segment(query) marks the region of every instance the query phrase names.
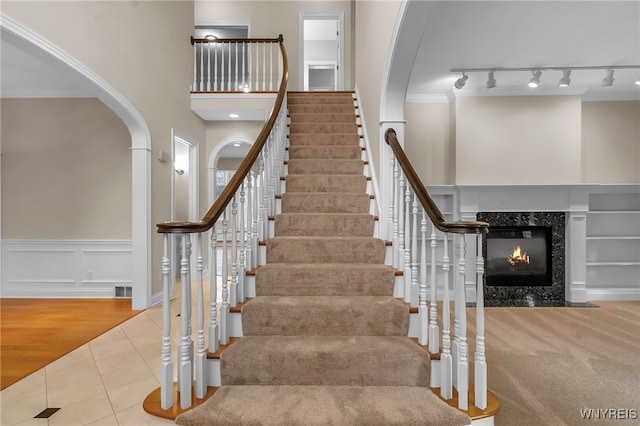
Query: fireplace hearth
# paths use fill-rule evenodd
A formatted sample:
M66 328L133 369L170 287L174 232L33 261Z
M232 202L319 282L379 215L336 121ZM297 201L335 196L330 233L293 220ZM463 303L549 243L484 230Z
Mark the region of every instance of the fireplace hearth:
M477 216L478 220L490 223L489 233L483 239L483 253L485 260L484 290L485 306L565 306L565 212L480 212Z

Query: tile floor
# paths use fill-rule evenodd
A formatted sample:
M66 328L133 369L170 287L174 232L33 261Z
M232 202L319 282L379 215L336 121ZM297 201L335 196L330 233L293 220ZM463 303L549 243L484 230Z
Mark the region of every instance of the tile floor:
M11 386L0 392L0 425L57 426L92 425L96 426L127 425L137 426L174 424L173 422L148 415L142 408L143 401L150 392L159 387L159 378L162 328L162 309L159 305L148 309ZM61 408L48 418L33 418L46 408ZM176 311L178 301L172 300L172 310ZM172 338L179 335L174 331Z

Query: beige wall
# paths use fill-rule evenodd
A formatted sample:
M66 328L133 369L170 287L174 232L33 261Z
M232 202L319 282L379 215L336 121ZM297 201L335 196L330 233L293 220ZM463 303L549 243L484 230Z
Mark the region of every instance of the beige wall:
M131 137L123 122L108 108L95 98L75 99L3 99L1 104L2 150L2 237L8 239L131 239Z
M355 65L355 78L360 97L360 104L363 110L367 134L371 149L371 161L380 176L379 152L380 146L380 131L381 97L384 75L387 65L391 41L401 3L400 1L380 1L358 0L355 4Z
M426 185L439 185L448 184L449 146L450 127L449 120L449 104L429 104L407 103L405 107L405 118L407 122L405 129L405 152L412 163L422 182Z
M155 233L155 224L169 220L171 212L171 176L173 168L170 162L162 163L155 159L159 150L171 152L171 127L201 143L200 160L200 178L203 183L207 168L204 159L204 122L190 110L189 86L193 77L192 50L189 40L193 32L194 20L193 3L188 1L20 1L2 0L2 12L46 39L97 74L126 98L142 116L150 130L152 142L151 179L152 194L151 207L152 247L152 294L161 292L160 263L162 252L162 237ZM200 210L204 213L206 206L206 185L200 185Z
M424 184L529 184L533 185L595 183L640 183L640 101L583 102L576 96L557 97L541 96L533 97L461 97L447 105L406 103L406 135L405 148ZM423 160L427 156L433 157L434 162Z
M298 18L299 12L327 11L336 12L344 12L345 35L352 34L351 1L262 1L258 0L248 1L229 0L225 1L215 1L201 0L195 1L194 10L196 19L198 24L238 24L249 25L250 37L261 38L272 38L282 34L287 52L289 63L289 78L288 89L293 90L302 90L299 81L299 43ZM348 90L353 88L353 43L347 35L344 48L345 64L343 64L345 75L344 87Z
M624 102L584 102L582 108L582 180L586 183L640 183L640 101L626 101Z
M575 96L532 96L528 97L460 97L456 101L456 184L575 184L581 182L581 126L581 99Z
M206 159L207 165L211 164L211 156L216 148L221 148L225 142L235 138L240 141L249 140L253 143L264 126L264 122L252 121L246 121L228 122L217 121L207 123L206 132Z

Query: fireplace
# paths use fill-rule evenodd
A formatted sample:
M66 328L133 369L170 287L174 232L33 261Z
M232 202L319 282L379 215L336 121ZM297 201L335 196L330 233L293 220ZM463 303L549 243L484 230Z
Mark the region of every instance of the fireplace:
M483 254L485 259L484 292L486 306L565 306L565 212L479 212L477 218L490 224L489 233L483 239Z
M545 226L492 226L491 231L486 237L486 286L552 286L552 281L551 267L552 261L551 227Z

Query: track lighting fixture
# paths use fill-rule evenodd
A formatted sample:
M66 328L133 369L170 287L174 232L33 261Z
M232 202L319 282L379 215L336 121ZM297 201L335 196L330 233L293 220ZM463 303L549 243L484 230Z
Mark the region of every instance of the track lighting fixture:
M538 71L532 71L533 76L529 81L528 86L532 88L535 88L539 86L540 82L541 71L537 70Z
M571 77L572 72L600 70L606 70L605 78L601 81L601 85L605 87L612 86L614 81L613 75L615 70L640 70L640 65L599 65L597 66L575 66L569 67L555 66L520 68L499 67L487 68L464 68L450 69L450 72L460 73L463 75L456 80L454 85L456 89L460 89L464 87L469 77L468 73L475 73L486 72L488 75L485 88L491 89L496 87L495 72L529 72L533 75L528 82L528 86L534 88L540 86L540 78L543 71L562 71L562 76L558 82L558 86L563 87L568 87L571 83ZM640 75L635 81L636 85L640 86Z
M494 77L494 71L490 71L488 74L488 79L486 83L486 88L489 89L496 87L496 81Z
M571 79L570 80L571 69L567 69L563 70L563 75L561 79L559 81L558 86L563 87L567 87L570 85Z
M608 69L605 77L602 81L601 85L606 87L614 85L613 84L614 78L613 79L614 70L612 69Z
M468 81L468 76L467 74L463 72L461 77L458 79L456 81L454 85L456 89L460 89L465 86L467 79Z

